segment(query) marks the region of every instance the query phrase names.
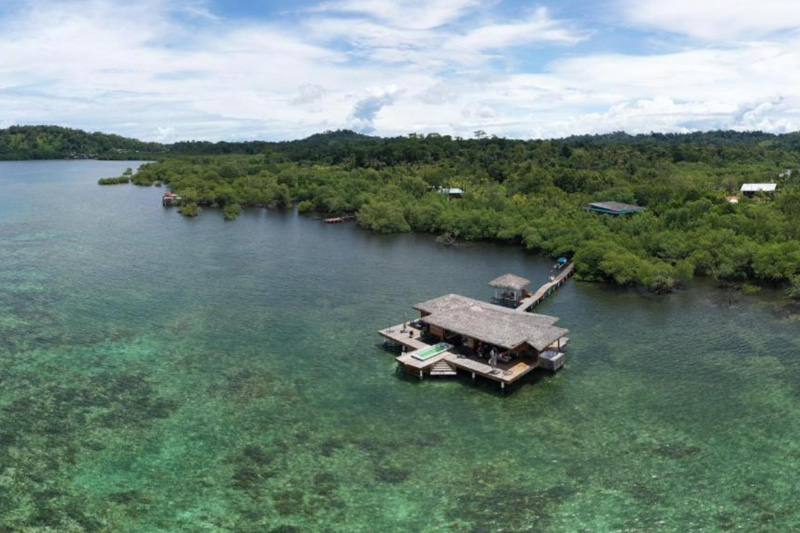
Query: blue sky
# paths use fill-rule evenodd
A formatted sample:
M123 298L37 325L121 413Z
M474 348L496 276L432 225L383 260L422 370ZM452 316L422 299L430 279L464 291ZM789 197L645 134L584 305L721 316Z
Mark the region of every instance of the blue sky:
M136 0L1 0L0 13L0 124L54 124L119 133L149 140L210 139L293 139L329 129L348 128L381 136L433 132L468 137L478 128L495 135L523 138L547 138L586 133L667 131L674 132L723 128L780 132L800 130L800 2L796 0L571 0L532 2L520 0Z

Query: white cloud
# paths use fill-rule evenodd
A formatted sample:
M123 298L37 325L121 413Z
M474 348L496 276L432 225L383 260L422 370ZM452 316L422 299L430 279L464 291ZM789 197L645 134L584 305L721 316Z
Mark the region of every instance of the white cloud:
M398 91L394 86L385 88L377 88L369 89L366 95L359 99L354 105L349 117L350 127L356 131L364 133L371 133L375 131L374 123L378 115L383 108L393 103Z
M800 41L788 41L782 42L745 44L735 48L701 49L654 55L626 55L622 54L592 55L567 59L553 65L553 74L573 86L592 92L596 103L610 103L621 100L664 96L681 100L712 100L747 101L756 98L769 98L779 94L795 92L800 85L800 54L794 53Z
M305 24L309 32L319 41L330 42L340 39L349 43L353 48L351 53L376 61L388 63L412 63L421 68L445 68L452 63L463 64L474 64L497 58L497 52L510 47L536 43L574 45L587 38L589 33L572 27L560 20L553 18L545 8L538 8L528 17L514 23L489 23L436 29L428 28L409 27L388 22L340 17L313 18ZM484 54L492 51L494 55Z
M341 0L323 4L316 10L361 14L367 15L398 28L422 30L433 29L451 23L460 18L471 8L479 4L477 0Z
M708 40L731 39L754 40L776 31L800 29L800 2L795 0L623 0L622 4L627 20L638 26L644 26L687 35Z
M198 6L187 6L182 8L182 11L186 14L192 17L203 19L211 21L218 22L222 20L222 18L214 14L209 10L205 8Z
M607 131L681 131L712 128L800 130L800 37L787 32L747 41L704 42L691 49L683 38L654 53L641 46L635 52L591 53L598 30L583 22L564 20L539 7L511 22L494 14L490 23L476 16L487 4L463 0L372 2L350 0L327 4L298 18L233 23L200 0L24 0L25 8L0 19L0 123L53 123L163 140L182 138L296 138L327 129L349 127L384 135L437 131L444 134L468 136L478 128L497 135L540 137ZM513 47L530 46L530 58L541 52L552 58L547 66L526 67L506 58ZM787 25L748 21L749 13L728 26L780 29ZM700 36L711 32L679 28L679 24L664 22L663 28ZM637 9L626 3L629 20L635 20ZM656 18L636 23L656 26Z
M494 50L526 44L547 42L554 43L576 44L586 37L586 33L572 30L566 27L562 22L554 20L550 17L546 8L538 8L533 16L520 22L487 25L479 27L466 34L454 37L445 44L446 48L460 50Z
M758 130L785 133L797 130L800 123L800 97L796 96L782 97L767 101L758 102L745 109L741 115L741 119L735 129L750 130Z
M169 126L165 127L158 127L156 131L155 140L162 142L168 142L176 140L176 128Z
M294 105L304 105L316 102L323 98L327 92L323 86L316 84L304 84L298 88L298 94L289 102Z

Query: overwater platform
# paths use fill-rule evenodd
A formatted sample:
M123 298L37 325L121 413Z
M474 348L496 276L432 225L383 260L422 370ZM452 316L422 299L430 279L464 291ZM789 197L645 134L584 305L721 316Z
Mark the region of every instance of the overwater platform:
M422 330L406 323L402 323L379 331L379 335L383 337L390 342L408 349L412 351L417 350L427 349L430 345L423 342L419 339L422 335Z
M396 357L398 368L421 379L427 376L453 376L460 372L467 373L474 379L480 377L499 383L503 390L537 368L556 371L563 367L568 330L556 326L559 318L527 312L566 282L573 272L572 264L565 266L534 294L527 292L528 280L509 274L492 281L490 285L498 290L495 300L505 302L510 300L519 304L514 307L493 304L454 294L449 294L413 306L420 314L419 319L380 330L379 334L392 345L401 347L403 353Z

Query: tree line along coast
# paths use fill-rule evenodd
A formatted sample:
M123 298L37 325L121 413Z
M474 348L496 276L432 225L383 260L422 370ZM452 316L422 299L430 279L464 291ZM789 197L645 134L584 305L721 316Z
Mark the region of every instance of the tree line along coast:
M170 144L145 143L120 137L42 126L0 129L0 158L76 157L88 150L100 158L154 160L134 172L100 181L105 184L165 185L181 199L181 213L193 217L203 208L221 208L231 220L246 206L287 207L294 205L303 213L356 214L359 225L378 232L423 232L446 235L449 241L491 240L515 243L554 257L565 256L573 258L579 278L667 293L696 276L710 276L722 285L754 290L760 285L783 286L790 298L800 297L800 133L778 135L755 132L629 135L623 133L531 141L495 138L478 131L471 140L433 134L388 138L370 137L347 131L327 132L300 141L223 143L189 142ZM623 215L598 213L586 207L597 202L621 202L646 209ZM742 183L775 183L774 191L740 195ZM447 193L458 188L458 196Z

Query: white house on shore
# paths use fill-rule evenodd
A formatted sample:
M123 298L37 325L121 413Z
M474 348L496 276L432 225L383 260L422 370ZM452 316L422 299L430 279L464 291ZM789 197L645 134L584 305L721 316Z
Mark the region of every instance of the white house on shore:
M744 183L741 188L741 192L747 196L751 196L759 192L767 193L771 193L776 192L777 184L773 183Z

